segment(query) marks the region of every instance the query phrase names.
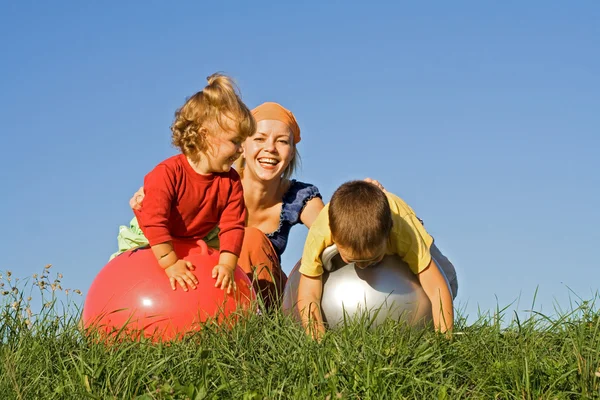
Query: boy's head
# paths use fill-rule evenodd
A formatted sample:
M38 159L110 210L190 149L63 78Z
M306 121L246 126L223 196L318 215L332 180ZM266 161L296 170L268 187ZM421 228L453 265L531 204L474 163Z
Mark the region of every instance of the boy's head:
M346 262L354 262L357 267L364 268L380 261L384 257L387 247L388 238L392 228L392 216L388 200L384 192L373 184L363 181L351 181L343 184L333 193L329 206L328 214L332 238L338 249L341 257Z

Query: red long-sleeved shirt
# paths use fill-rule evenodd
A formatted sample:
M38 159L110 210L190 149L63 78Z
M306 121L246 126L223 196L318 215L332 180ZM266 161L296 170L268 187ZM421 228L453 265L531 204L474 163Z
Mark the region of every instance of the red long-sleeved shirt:
M194 171L183 154L180 154L169 158L157 165L144 179L144 188L145 196L140 210L134 211L140 226L151 246L169 241L173 238L202 239L215 227L219 226L220 251L227 251L239 256L244 235L246 213L241 182L238 173L233 169L226 173L217 173L202 175Z

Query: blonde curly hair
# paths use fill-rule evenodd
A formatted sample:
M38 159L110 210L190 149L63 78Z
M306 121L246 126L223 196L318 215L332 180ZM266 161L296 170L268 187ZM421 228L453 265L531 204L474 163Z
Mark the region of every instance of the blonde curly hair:
M249 109L242 101L238 89L231 78L220 73L215 73L208 77L208 85L202 90L189 97L184 105L175 112L175 118L171 126L172 138L172 144L180 149L183 154L195 160L199 157L199 153L207 150L206 132L211 133L217 123L224 130L231 129L231 121L233 121L234 128L239 134L242 140L253 134L256 130L256 122ZM228 118L227 124L222 123L224 118Z

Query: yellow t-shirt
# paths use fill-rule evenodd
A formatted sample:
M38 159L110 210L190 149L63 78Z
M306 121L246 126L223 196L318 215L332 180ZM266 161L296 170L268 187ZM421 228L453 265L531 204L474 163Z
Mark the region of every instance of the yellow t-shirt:
M427 232L410 206L397 196L389 192L385 192L389 202L393 221L393 226L389 236L386 254L398 254L409 266L414 273L418 274L426 268L431 261L430 249L433 239ZM325 248L333 244L329 223L328 213L329 205L328 203L319 214L313 223L308 233L303 252L300 269L302 274L312 277L320 276L323 272L323 266L321 260L321 255Z

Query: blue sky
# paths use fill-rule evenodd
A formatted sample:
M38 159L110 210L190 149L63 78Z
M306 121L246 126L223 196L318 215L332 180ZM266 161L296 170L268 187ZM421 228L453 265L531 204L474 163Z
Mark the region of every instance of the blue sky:
M50 263L65 276L64 284L85 291L116 247L117 228L131 219L127 201L153 166L173 153L169 129L175 109L205 84L207 75L220 70L236 78L248 107L275 100L295 112L304 136L299 148L303 163L297 178L317 185L327 202L337 186L349 179L374 177L412 206L444 252L456 264L460 285L457 305L474 318L478 309L487 310L521 300L510 308L522 312L529 309L537 288L536 310L551 314L556 304L569 309L569 296L591 299L600 286L600 266L597 257L600 193L600 5L597 1L561 2L536 1L424 3L378 2L176 2L2 2L0 6L0 162L2 239L0 243L0 271L11 270L18 277L28 277ZM301 255L306 227L295 228L282 262L288 272Z

